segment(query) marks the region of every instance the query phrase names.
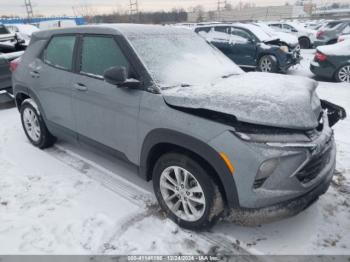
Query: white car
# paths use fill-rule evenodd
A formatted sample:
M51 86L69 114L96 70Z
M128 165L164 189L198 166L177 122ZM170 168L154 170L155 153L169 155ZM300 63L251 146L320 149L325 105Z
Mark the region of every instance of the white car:
M40 29L38 29L38 28L33 25L27 24L8 24L10 25L6 25L6 26L11 32L16 33L19 37L25 41L25 45L28 45L29 42L32 34Z
M298 38L301 48L307 49L312 47L314 42L316 39L316 30L308 29L306 28L302 25L298 23L294 22L272 22L268 23L268 25L276 30L280 31L281 32L289 33L293 34Z
M350 39L350 34L343 34L345 35L340 35L338 39L338 42L349 41Z
M254 25L258 26L264 31L268 34L279 39L282 42L289 46L296 46L298 43L298 38L295 36L289 33L282 32L277 30L274 30L274 28L268 26L267 24L263 23L254 23Z

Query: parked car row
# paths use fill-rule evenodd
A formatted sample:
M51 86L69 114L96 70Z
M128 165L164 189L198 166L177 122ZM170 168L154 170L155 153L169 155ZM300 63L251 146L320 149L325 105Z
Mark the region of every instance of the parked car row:
M194 26L192 29L225 54L229 58L243 69L254 69L261 72L278 73L278 72L285 73L291 67L298 64L302 58L300 52L300 42L304 47L313 45L317 43L311 31L301 26L291 22L269 23L216 23ZM317 51L313 62L311 63L310 68L315 75L340 82L350 82L349 76L350 72L350 34L344 34L339 37L333 45L317 47ZM323 28L343 28L346 21L328 22ZM288 31L296 33L295 35L286 32ZM282 30L274 30L277 27ZM343 44L340 42L347 42Z

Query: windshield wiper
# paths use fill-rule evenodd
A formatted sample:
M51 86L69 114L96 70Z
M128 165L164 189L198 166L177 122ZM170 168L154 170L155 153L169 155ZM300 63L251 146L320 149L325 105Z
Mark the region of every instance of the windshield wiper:
M163 90L166 90L171 89L177 87L188 87L192 86L192 85L185 83L181 83L181 84L170 86L160 88Z
M231 77L235 75L239 75L235 73L233 73L226 75L222 76L223 79L226 79Z

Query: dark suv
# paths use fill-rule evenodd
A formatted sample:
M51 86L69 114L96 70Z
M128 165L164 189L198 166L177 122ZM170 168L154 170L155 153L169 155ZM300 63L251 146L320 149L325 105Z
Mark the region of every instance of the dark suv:
M288 45L276 37L268 34L261 27L251 24L239 24L215 24L206 26L202 26L195 28L195 32L198 33L224 53L228 57L242 68L253 68L263 72L270 72L275 73L280 71L285 72L292 66L298 64L300 61L300 47L298 43Z
M193 229L205 228L213 224L225 210L240 210L252 214L259 209L282 208L292 202L293 208L277 214L281 216L294 214L302 210L327 190L333 175L336 161L336 149L331 126L346 115L344 110L326 101L320 101L315 91L317 86L315 81L304 78L255 72L245 73L223 54L190 30L164 26L130 25L115 25L111 24L61 29L34 33L30 44L13 74L14 93L25 133L33 145L42 148L52 146L57 138L74 139L120 156L138 167L139 175L147 181L152 180L155 193L160 205L168 216L181 226Z

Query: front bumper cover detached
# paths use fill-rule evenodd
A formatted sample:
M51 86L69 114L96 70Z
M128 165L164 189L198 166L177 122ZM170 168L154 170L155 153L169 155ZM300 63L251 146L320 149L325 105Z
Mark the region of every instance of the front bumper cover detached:
M346 118L346 111L341 107L324 100L322 100L321 103L322 107L325 111L323 117L323 130L320 136L314 141L313 154L320 154L322 150L326 150L328 145L330 152L330 161L325 169L314 179L308 184L313 189L300 196L272 205L266 207L256 208L248 208L230 209L223 220L247 226L256 226L256 225L269 223L288 217L296 215L307 208L317 200L319 196L327 192L328 189L332 180L335 169L335 162L336 149L333 138L333 132L331 127L340 120Z

